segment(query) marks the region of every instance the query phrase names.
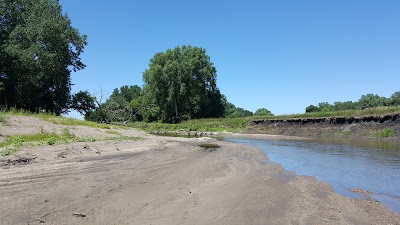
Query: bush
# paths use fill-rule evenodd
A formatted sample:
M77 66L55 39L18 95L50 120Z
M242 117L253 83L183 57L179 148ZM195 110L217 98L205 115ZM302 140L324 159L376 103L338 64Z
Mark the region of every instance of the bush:
M385 138L392 137L394 134L393 130L390 128L385 128L385 129L377 133L378 137L381 138Z

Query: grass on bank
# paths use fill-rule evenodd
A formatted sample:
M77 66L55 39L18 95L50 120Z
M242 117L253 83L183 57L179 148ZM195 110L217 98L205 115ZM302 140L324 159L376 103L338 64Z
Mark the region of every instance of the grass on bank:
M253 120L268 119L280 119L303 118L339 117L360 116L376 116L394 113L400 113L400 106L395 107L379 107L361 110L349 110L330 112L320 112L297 114L261 117L254 116L250 117L230 118L198 119L184 121L178 124L168 124L157 122L152 123L138 122L129 123L127 126L147 131L177 131L182 129L188 131L199 131L197 132L209 131L222 132L220 131L235 132L246 131L246 125ZM86 126L94 128L106 129L110 129L114 127L123 128L127 127L106 124L103 124L87 121L78 120L44 113L34 114L29 112L18 110L12 110L5 112L0 112L0 118L9 115L31 116L40 118L53 123L65 125L77 125Z
M50 145L67 144L77 142L94 142L99 140L92 137L78 137L70 133L68 129L64 129L62 134L50 133L39 133L27 135L14 135L7 138L5 142L0 143L0 155L5 156L14 154L19 148L24 147L30 147ZM123 136L122 135L118 137L113 137L101 139L102 140L118 141L125 140L141 140L137 137Z
M148 131L176 131L182 129L188 131L196 131L200 132L207 131L219 131L236 132L245 131L248 123L255 120L266 119L281 119L304 118L338 117L363 116L376 116L394 113L400 113L400 107L379 107L375 108L360 110L348 110L332 112L319 112L299 114L294 114L274 116L260 117L254 116L250 117L230 118L197 119L185 121L178 124L151 123L139 122L129 123L127 126Z
M240 118L229 118L207 119L200 119L184 121L178 124L168 124L156 122L151 123L139 122L129 123L128 126L131 127L147 131L176 131L180 130L191 131L196 131L200 132L207 131L213 131L218 132L222 131L237 132L245 130L247 123L251 121L251 118L245 117Z
M92 142L96 140L93 138L87 138L77 137L69 132L66 128L62 134L50 133L40 133L25 135L15 135L7 137L5 142L0 143L0 148L3 149L0 153L3 156L10 155L16 152L18 148L25 147L30 147L48 145L64 144L74 142Z
M0 123L6 123L7 122L7 118L4 116L0 116Z
M377 132L378 139L379 138L387 138L391 137L395 135L393 130L390 128L385 128L384 130Z
M105 129L109 129L118 127L119 128L123 128L120 126L113 125L107 124L97 123L89 121L79 120L71 118L67 118L62 116L57 116L53 114L47 113L33 113L28 111L12 109L11 110L5 111L0 111L0 118L5 118L7 116L29 116L43 119L43 120L57 124L73 126L79 125L81 126L85 126L94 128ZM0 120L1 123L1 119Z
M388 114L396 113L400 113L400 106L395 106L397 107L379 107L371 108L360 110L351 110L320 112L306 113L300 114L296 114L282 115L273 117L273 119L278 119L299 118L309 118L330 117L340 117L361 116L378 116Z

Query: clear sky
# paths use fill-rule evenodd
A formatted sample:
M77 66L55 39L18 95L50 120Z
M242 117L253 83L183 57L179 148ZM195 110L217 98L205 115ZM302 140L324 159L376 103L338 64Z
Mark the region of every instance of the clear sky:
M73 92L87 90L93 93L101 89L110 95L113 89L126 85L143 85L142 74L154 54L181 45L190 45L205 48L217 70L217 83L223 94L235 105L252 111L262 107L267 108L277 115L303 112L308 105L326 101L330 103L349 100L356 101L364 94L372 93L387 97L400 89L400 0L277 0L273 1L211 0L194 1L186 0L120 0L110 1L88 0L60 0L61 5L70 18L74 27L79 29L80 33L88 35L88 44L82 57L83 61L87 66L84 70L72 74Z

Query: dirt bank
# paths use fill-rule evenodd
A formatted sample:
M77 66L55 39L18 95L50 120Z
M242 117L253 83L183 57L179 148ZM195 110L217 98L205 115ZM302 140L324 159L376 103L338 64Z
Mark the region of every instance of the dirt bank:
M279 135L290 135L308 137L345 137L369 139L382 139L396 141L400 141L400 114L396 113L379 116L342 117L310 118L273 119L257 120L253 121L248 124L248 132L253 133L263 133ZM384 133L386 128L387 133Z
M13 157L0 158L0 224L185 224L372 224L400 224L400 215L389 210L379 203L371 200L361 200L351 199L334 193L331 187L310 177L301 177L285 171L277 164L265 163L267 156L256 148L204 138L185 138L157 137L133 130L126 130L131 134L142 137L135 141L102 141L30 148L20 150L19 155L33 158L30 162L7 161ZM217 143L221 148L207 149L198 146L202 143Z

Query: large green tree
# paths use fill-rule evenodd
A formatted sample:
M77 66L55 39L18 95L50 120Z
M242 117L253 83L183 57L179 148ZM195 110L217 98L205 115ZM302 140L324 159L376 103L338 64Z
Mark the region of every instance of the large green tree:
M165 52L156 53L150 61L149 68L145 70L143 77L145 84L144 90L145 92L144 103L148 105L150 110L154 111L159 110L155 115L159 115L159 119L165 122L176 123L187 119L213 117L221 117L224 113L224 107L221 98L222 97L216 83L217 71L206 52L203 48L188 46L183 46L173 49L169 49Z
M367 95L362 95L358 102L358 105L360 109L370 108L382 106L386 106L388 101L387 98L378 96L379 95L373 94L365 94Z
M71 94L70 93L71 85L70 72L84 69L85 65L81 62L80 55L87 43L85 35L81 36L77 29L73 28L67 15L63 14L58 0L0 0L0 83L4 84L1 92L0 105L4 108L14 107L29 110L33 112L40 109L58 114L66 112L70 105Z
M260 108L256 110L254 114L256 116L274 116L274 114L269 110L265 108Z
M389 100L389 104L392 106L399 106L400 104L400 91L396 91L398 92L393 93L390 98Z

